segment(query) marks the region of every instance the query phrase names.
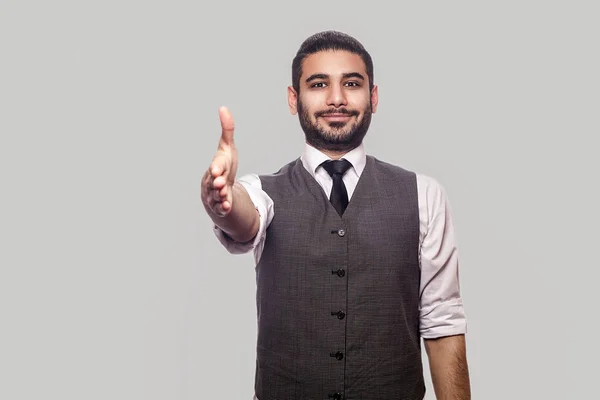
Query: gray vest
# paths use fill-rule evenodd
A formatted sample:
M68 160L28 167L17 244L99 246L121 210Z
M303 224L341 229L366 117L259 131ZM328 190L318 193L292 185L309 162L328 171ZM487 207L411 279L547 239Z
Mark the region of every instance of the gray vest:
M275 174L260 176L263 188L274 201L275 215L267 231L263 253L256 268L258 327L255 391L259 400L325 400L334 399L356 400L422 400L425 394L419 326L419 220L416 178L414 173L367 155L366 165L343 217L338 215L318 183L305 169L299 159L288 164Z

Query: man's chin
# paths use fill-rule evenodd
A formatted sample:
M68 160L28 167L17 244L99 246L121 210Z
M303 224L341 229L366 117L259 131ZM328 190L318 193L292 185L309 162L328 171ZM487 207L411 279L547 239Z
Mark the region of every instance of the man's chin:
M328 135L335 136L342 135L348 135L352 127L352 123L351 119L346 121L326 121L320 124L320 130Z
M332 148L341 149L345 149L352 145L354 141L353 138L349 137L348 134L342 135L337 134L335 135L330 135L322 138L324 143L325 143Z
M328 122L327 125L330 129L337 130L338 130L345 127L349 125L349 121L331 121L333 122Z
M326 130L322 130L320 134L321 138L327 141L332 143L343 142L349 139L350 133L346 130L341 130L338 128L334 128Z

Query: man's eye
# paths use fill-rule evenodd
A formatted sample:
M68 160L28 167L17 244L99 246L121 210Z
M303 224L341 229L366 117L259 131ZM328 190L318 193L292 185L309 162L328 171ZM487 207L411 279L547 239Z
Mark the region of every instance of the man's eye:
M310 86L313 87L320 88L325 87L326 84L323 82L317 82Z
M347 86L356 87L360 86L361 85L357 82L353 81L349 82L346 83Z

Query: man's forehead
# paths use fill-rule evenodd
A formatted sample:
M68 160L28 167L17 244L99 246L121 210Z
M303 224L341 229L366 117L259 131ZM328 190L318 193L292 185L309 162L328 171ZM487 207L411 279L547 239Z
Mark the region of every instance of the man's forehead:
M324 50L310 55L305 58L302 67L302 75L307 76L315 73L319 73L335 75L355 72L366 73L366 66L361 56L355 53L343 50Z

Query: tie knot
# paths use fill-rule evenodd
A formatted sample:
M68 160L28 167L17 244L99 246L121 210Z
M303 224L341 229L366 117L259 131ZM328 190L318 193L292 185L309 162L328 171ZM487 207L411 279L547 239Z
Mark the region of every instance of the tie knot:
M328 172L330 176L337 174L343 175L352 165L350 162L344 159L338 160L331 160L325 161L322 165L327 172Z

